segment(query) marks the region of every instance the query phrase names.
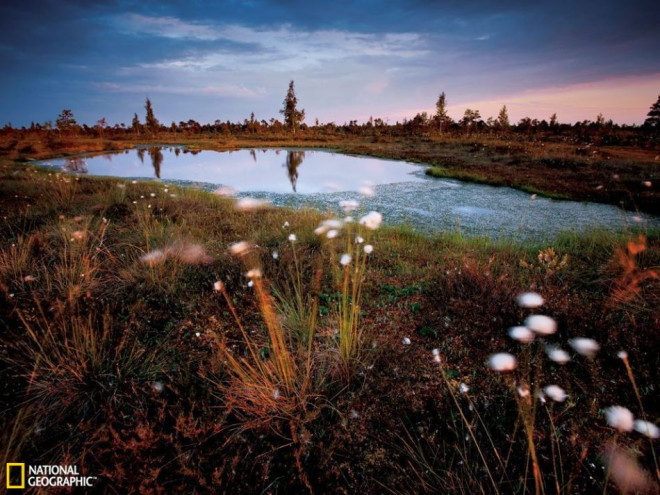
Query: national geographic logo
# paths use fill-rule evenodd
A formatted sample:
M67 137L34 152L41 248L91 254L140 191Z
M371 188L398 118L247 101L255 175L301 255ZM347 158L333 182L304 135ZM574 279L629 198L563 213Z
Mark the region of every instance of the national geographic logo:
M27 473L25 463L6 463L6 487L8 490L13 489L23 489L35 487L92 487L97 478L94 476L81 476L77 465L27 465Z

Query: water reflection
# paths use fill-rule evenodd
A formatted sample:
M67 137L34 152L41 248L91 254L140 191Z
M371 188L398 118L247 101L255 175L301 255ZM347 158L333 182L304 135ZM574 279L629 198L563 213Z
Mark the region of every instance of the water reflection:
M144 160L145 148L138 148L137 151L137 155L139 159L142 164L144 163Z
M160 147L149 148L149 153L152 161L152 165L154 169L155 176L159 179L161 178L161 165L163 161L163 155Z
M85 160L79 157L67 157L63 169L63 170L67 172L81 173L84 174L88 173L88 171Z
M298 168L302 163L305 157L305 151L288 151L285 166L288 172L288 176L292 186L294 192L297 192L296 187L297 182L298 178ZM256 156L254 155L256 162Z

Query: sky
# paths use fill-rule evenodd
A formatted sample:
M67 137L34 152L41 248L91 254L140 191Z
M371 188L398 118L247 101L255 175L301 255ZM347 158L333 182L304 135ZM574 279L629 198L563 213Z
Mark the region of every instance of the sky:
M62 109L71 109L78 122L90 125L105 117L109 124L130 123L135 112L143 122L145 98L150 98L157 118L165 124L193 119L201 123L245 120L253 112L258 120L282 119L279 113L290 81L294 80L299 107L306 110L306 123L364 121L371 116L393 123L414 117L418 112L434 113L439 92L445 92L450 117L460 120L466 108L478 109L483 118L496 115L504 104L513 123L524 117L547 119L555 112L560 122L595 120L598 113L621 124L641 124L660 93L660 3L655 0L584 0L540 2L513 0L381 0L316 2L311 0L253 0L249 1L173 0L23 0L0 2L0 125L21 126L55 120Z

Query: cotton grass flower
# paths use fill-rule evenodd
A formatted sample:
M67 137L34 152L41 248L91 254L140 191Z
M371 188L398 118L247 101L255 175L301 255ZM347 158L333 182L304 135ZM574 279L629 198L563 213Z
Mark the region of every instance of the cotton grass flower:
M459 391L464 394L468 392L471 389L465 383L461 382L459 386Z
M293 233L288 236L288 240L293 243L297 241L297 236Z
M537 293L533 292L527 292L520 294L517 298L517 303L520 307L527 308L538 308L544 304L544 300L542 296Z
M269 208L271 205L270 201L266 200L259 199L247 197L246 198L242 198L237 201L235 207L237 210L245 212L252 212Z
M612 427L616 429L620 432L628 432L633 430L634 424L634 417L630 410L621 406L611 406L604 410L607 423Z
M164 262L166 258L166 255L164 251L160 249L155 249L141 256L140 259L141 262L150 266L153 266L160 263Z
M372 211L360 219L359 223L367 228L371 230L375 230L379 228L382 222L383 218L381 214L377 212Z
M339 233L336 229L332 229L327 232L326 236L328 239L332 239L337 237Z
M260 278L262 277L262 273L260 269L256 268L250 270L246 273L246 277L251 279Z
M528 385L522 385L517 387L517 391L520 397L525 398L530 396L530 389Z
M339 202L340 206L345 213L349 213L355 211L359 206L359 202L355 200L343 200Z
M232 197L236 195L237 194L237 190L228 186L221 186L213 191L213 194L223 197Z
M553 400L557 402L562 402L566 400L567 396L566 392L560 387L556 385L551 385L544 387L543 392L549 397Z
M640 466L635 457L631 454L629 450L617 446L608 448L603 457L607 464L607 469L610 477L621 493L657 493L657 486L654 490L654 483L648 473Z
M214 291L219 292L221 292L224 288L224 283L221 281L216 281L213 285Z
M355 241L358 244L360 244L364 242L365 240L364 238L360 236L356 236Z
M346 266L351 263L352 258L350 254L346 253L345 253L341 256L340 260L340 264L344 266Z
M490 366L493 370L502 372L506 371L510 371L514 370L517 366L517 362L516 358L512 355L508 353L498 353L490 356L488 361Z
M540 335L547 335L554 334L557 329L557 325L555 320L547 316L543 315L531 315L525 319L525 326L536 333Z
M230 246L230 251L233 255L242 256L246 254L251 250L251 246L248 242L244 241L239 242L235 243Z
M36 277L32 275L28 275L23 278L24 283L25 282L32 282L36 281Z
M579 338L570 339L569 344L575 351L581 355L591 358L595 356L600 349L600 345L596 341L592 339L579 337Z
M634 430L640 433L645 435L650 438L655 439L660 437L660 429L654 424L647 421L639 420L634 420Z
M617 357L623 360L627 360L628 358L628 354L627 352L622 350L617 353Z
M364 252L367 254L371 254L373 251L373 246L369 244L364 246Z
M559 364L564 364L570 361L570 357L567 352L558 347L550 346L546 346L546 352L549 358L553 361Z
M273 259L276 260L279 258L279 254L278 251L273 251L272 254Z
M207 253L204 247L200 244L178 243L167 249L167 253L177 257L183 262L190 265L207 264L212 263L212 258Z
M290 224L288 221L285 221L282 226L283 229L289 228Z
M529 343L533 341L535 337L535 334L525 326L515 326L508 329L508 335L513 339L523 343Z
M326 219L320 224L323 226L327 228L328 229L340 229L343 227L343 223L341 220L337 219Z
M404 345L410 345L411 343L411 339L407 337L406 337L402 339L403 346Z
M85 232L83 231L77 230L72 233L72 239L76 241L82 241L85 237Z
M373 188L370 186L365 185L359 188L359 193L366 197L371 197L375 196L375 192Z

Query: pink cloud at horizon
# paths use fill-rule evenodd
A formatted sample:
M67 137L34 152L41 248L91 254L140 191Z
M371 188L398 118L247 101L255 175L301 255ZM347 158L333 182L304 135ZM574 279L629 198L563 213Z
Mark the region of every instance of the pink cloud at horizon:
M458 104L448 105L448 112L453 119L459 120L467 108L479 110L484 121L490 116L496 118L502 106L506 104L511 124L515 123L525 117L549 120L552 114L556 112L559 123L572 123L585 120L594 121L600 112L606 120L612 119L617 124L642 124L651 106L657 99L660 92L660 72L648 75L611 78L599 81L525 91L521 94L504 96L490 99L468 101Z

